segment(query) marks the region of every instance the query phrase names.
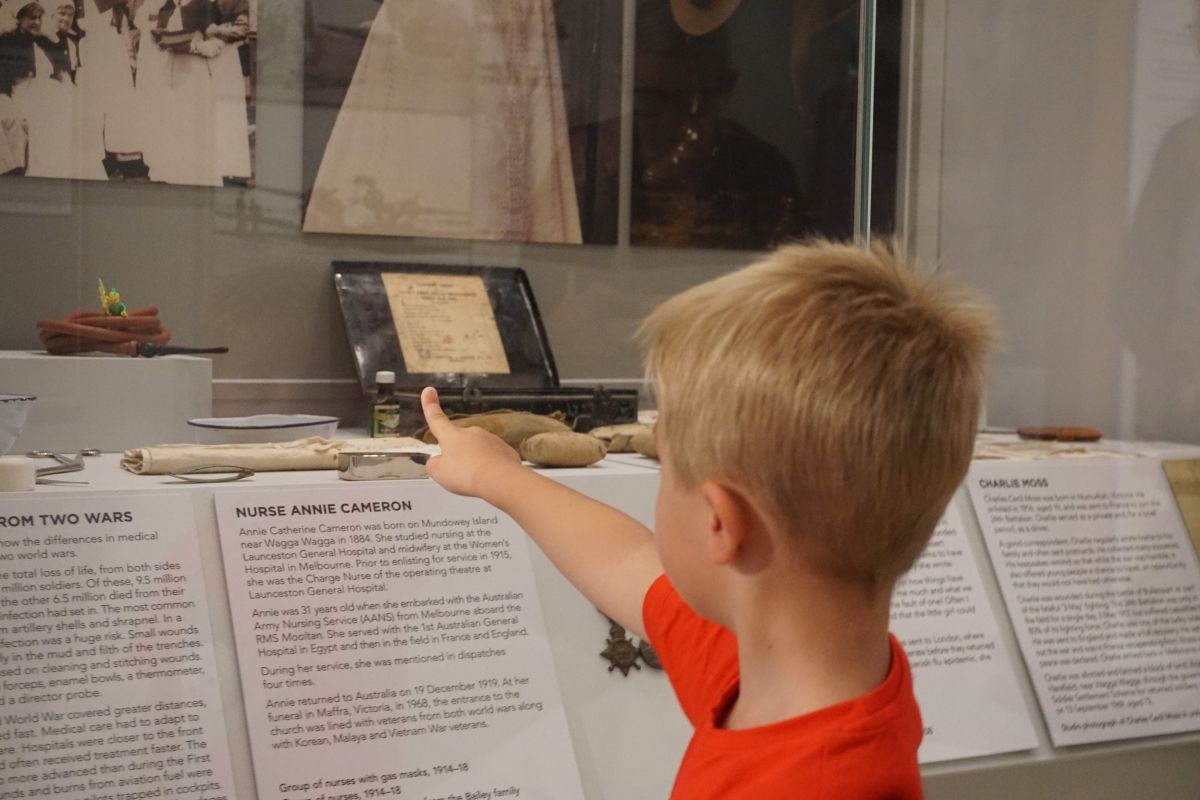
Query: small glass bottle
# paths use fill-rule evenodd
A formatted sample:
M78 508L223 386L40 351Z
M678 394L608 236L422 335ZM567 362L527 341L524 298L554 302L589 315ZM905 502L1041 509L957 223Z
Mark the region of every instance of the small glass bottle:
M393 371L377 371L375 376L376 388L376 395L372 402L371 425L371 437L387 437L399 435L398 430L400 415L400 402L395 393L395 376Z

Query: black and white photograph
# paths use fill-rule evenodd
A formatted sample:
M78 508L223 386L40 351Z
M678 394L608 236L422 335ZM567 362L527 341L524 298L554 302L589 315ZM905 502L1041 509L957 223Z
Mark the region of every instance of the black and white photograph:
M563 243L616 243L620 140L621 2L612 0L307 0L304 134L305 232Z
M257 35L257 0L0 0L0 175L216 186L252 186L254 181L254 54Z

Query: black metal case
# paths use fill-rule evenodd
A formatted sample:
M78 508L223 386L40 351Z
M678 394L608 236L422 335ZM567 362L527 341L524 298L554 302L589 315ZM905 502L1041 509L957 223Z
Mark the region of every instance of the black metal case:
M637 421L638 397L636 390L560 386L558 374L536 301L524 270L517 268L337 261L333 263L335 284L363 394L374 394L374 374L381 369L396 373L397 394L401 401L400 430L410 434L424 426L418 397L423 386L435 386L447 414L470 414L504 409L542 414L560 413L575 430L585 431L596 426ZM402 289L406 281L427 285L442 275L448 282L467 280L485 292L507 365L508 372L449 368L428 369L424 362L412 370L404 352L415 353L413 341L402 341L411 320L405 320L406 308L389 295L389 287ZM426 328L436 328L436 321L425 320ZM456 313L448 302L445 314Z

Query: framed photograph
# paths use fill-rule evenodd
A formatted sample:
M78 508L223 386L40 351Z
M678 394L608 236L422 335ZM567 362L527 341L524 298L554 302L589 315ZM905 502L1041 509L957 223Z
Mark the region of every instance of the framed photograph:
M817 2L743 2L739 0L645 0L636 6L631 244L762 250L814 233L841 239L854 234L860 19L860 0ZM885 231L893 228L899 97L899 45L901 2L878 1L874 122L875 143L872 229Z
M253 138L254 57L258 0L0 0L0 176L143 181L196 185L253 185L254 178Z

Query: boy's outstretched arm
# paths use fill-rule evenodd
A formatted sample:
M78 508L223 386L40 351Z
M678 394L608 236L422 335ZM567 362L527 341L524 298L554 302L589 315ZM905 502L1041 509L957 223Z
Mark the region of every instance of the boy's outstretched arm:
M643 636L642 603L649 586L663 572L650 531L631 517L524 467L517 453L501 439L479 428L460 428L451 423L441 408L435 389L425 387L420 398L428 427L441 445L442 455L430 459L427 466L429 476L449 492L481 498L513 518L532 538L566 578L604 613L631 632Z

